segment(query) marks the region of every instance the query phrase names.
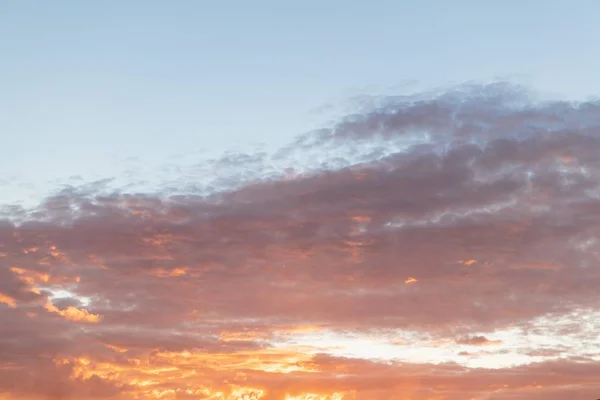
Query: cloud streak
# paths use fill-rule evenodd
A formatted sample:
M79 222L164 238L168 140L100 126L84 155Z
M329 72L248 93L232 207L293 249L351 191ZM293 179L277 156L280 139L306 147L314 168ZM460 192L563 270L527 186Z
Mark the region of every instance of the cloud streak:
M67 188L43 200L34 210L5 206L0 232L0 392L22 400L86 398L145 399L455 399L476 398L501 400L598 397L600 348L595 313L599 313L600 197L600 103L539 102L526 90L506 84L460 86L443 92L375 99L370 106L325 130L304 135L274 158L264 155L228 155L211 166L232 172L221 189L175 193L169 190L141 193L106 190L103 183ZM269 172L270 161L289 162L323 148L331 160L300 171Z

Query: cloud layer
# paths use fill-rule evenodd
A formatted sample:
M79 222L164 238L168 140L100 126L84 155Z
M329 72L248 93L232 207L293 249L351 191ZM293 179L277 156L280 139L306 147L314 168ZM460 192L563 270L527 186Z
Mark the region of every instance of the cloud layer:
M229 171L209 190L143 192L107 191L101 183L67 188L45 199L37 208L3 207L0 230L0 397L23 400L52 399L363 399L588 399L600 395L600 342L596 317L600 310L600 241L600 102L541 102L522 88L506 84L460 86L441 92L377 99L330 128L304 135L276 156L231 154L210 164L214 172ZM317 151L321 158L303 169L296 163ZM289 166L281 173L271 173L274 162Z

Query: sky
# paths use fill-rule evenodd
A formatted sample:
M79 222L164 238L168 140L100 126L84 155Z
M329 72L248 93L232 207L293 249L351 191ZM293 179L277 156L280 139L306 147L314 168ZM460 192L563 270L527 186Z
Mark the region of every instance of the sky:
M595 1L377 1L231 2L171 1L44 1L0 2L0 345L0 400L182 400L455 400L590 399L600 397L600 241L600 162L600 52L594 50L600 4Z

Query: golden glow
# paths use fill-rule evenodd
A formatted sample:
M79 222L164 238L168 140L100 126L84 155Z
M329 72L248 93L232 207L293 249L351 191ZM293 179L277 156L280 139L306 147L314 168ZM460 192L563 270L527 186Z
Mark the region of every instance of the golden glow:
M231 395L227 399L236 400L258 400L262 398L265 394L264 390L252 388L238 387L234 387L231 392Z
M95 314L91 313L85 309L81 309L71 306L64 310L60 310L49 301L43 306L47 311L58 314L68 320L75 322L96 323L100 322L102 316Z
M321 330L323 327L312 325L301 325L299 326L293 326L275 327L270 330L260 330L256 329L252 330L244 330L240 331L224 330L219 333L219 340L226 342L233 341L250 341L265 340L275 335L293 335L309 333Z
M293 395L286 395L285 400L342 400L344 394L340 393L334 393L330 395L325 395L313 393L305 393L298 395L291 396Z
M317 331L322 330L322 326L312 325L302 325L300 326L294 326L283 328L277 329L277 332L280 333L296 334L297 333L308 333Z
M270 350L261 350L252 352L224 353L218 354L186 351L180 352L159 352L140 357L127 358L126 363L97 361L88 357L62 358L53 359L56 366L70 366L72 379L86 381L97 377L115 384L131 386L140 398L159 399L175 399L185 395L192 395L215 400L259 400L265 397L267 393L266 389L236 383L246 381L248 375L238 370L251 370L283 374L293 371L312 372L315 368L301 367L304 363L309 364L311 357L294 348L282 351ZM342 400L342 393L325 394L307 393L286 395L285 400ZM212 371L231 375L230 382L226 380L217 386L204 383L203 377L207 367ZM177 382L177 389L165 389L160 386L166 382ZM111 345L105 345L121 353L122 348ZM230 374L237 370L235 374Z
M240 368L267 372L286 373L298 371L309 372L315 372L315 369L304 364L311 360L312 354L307 352L303 353L292 347L284 349L264 349L253 351L243 351L231 353L213 354L198 352L182 351L184 352L159 352L154 355L155 359L160 361L166 365L173 365L190 367L197 365L207 365L214 370L223 371Z
M177 277L187 275L188 273L189 268L183 267L178 267L180 268L176 268L169 270L163 269L161 268L155 269L151 271L151 275L158 277Z
M253 341L258 340L265 339L267 336L266 332L256 331L232 331L222 330L219 335L219 340L226 342L233 341Z
M0 292L0 304L5 304L12 308L15 308L16 306L16 300L10 296L7 295Z
M123 347L121 347L114 345L109 344L105 344L106 347L118 353L124 353L128 351L128 349Z
M417 279L413 277L409 277L409 278L405 280L405 284L409 284L416 283L417 281Z
M35 253L39 250L38 249L37 247L32 247L24 249L23 248L23 252L24 254Z
M41 273L34 271L27 270L13 265L10 269L14 274L16 274L21 281L30 285L41 283L48 283L50 280L50 275L48 274Z

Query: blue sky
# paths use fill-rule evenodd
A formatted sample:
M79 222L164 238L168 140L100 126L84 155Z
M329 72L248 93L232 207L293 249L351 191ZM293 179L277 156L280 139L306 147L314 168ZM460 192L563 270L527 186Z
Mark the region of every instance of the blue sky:
M42 195L56 182L78 174L86 180L115 176L130 164L152 169L169 162L193 162L200 152L217 155L228 149L260 143L276 149L298 134L321 126L334 116L336 108L326 106L345 104L351 97L363 94L398 93L474 80L510 79L557 96L581 98L600 92L600 58L593 39L600 37L600 27L596 22L600 7L597 1L515 1L493 2L467 1L314 1L292 2L270 1L180 1L168 2L131 0L98 2L62 1L33 1L3 2L0 6L0 136L0 180L6 181L0 203L10 203Z

